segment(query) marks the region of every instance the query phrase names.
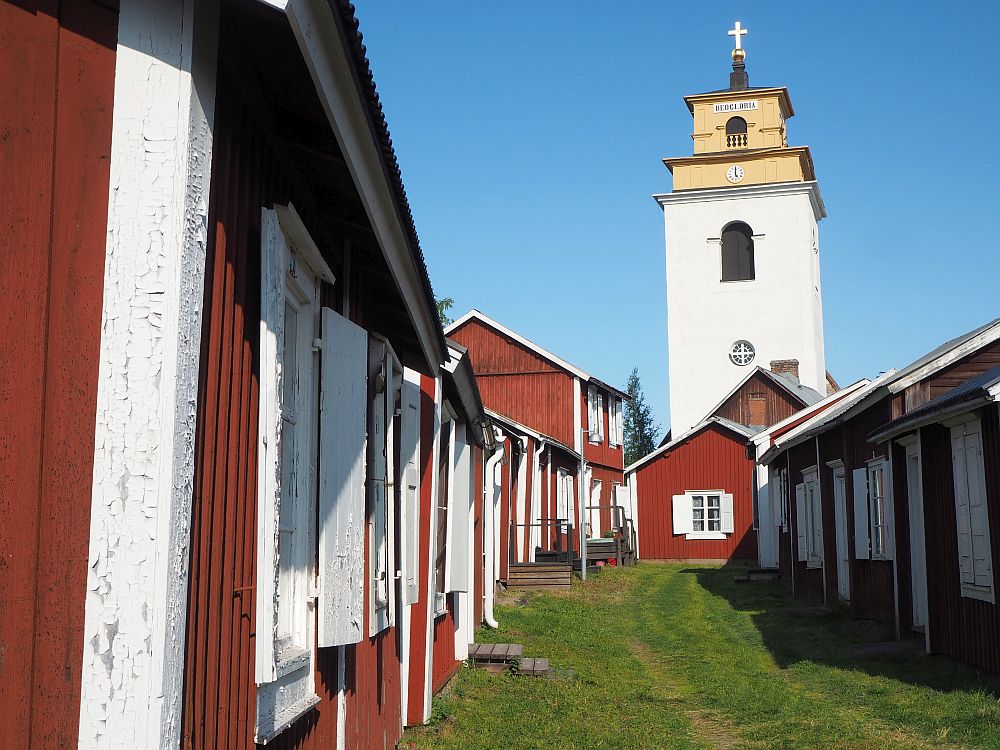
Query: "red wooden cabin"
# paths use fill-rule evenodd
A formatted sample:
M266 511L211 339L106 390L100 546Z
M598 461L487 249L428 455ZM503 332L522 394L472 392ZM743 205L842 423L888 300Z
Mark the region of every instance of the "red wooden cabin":
M822 400L821 395L797 382L796 362L783 362L788 372L775 372L756 367L721 400L707 417L687 433L671 440L627 468L628 486L635 506L641 559L669 559L714 562L757 558L757 512L754 478L754 462L747 448L747 441L760 430Z
M551 511L553 504L544 493L541 500L530 488L548 486L539 476L543 470L548 473L547 455L535 455L542 444L550 446L569 473L569 460L583 458L586 463L582 480L586 496L579 497L573 526L579 530L581 523L590 538L598 538L611 529L615 508L623 503L624 489L622 409L627 394L597 379L477 310L471 310L448 327L447 334L468 349L485 406L511 424L525 428L530 451L523 465L524 478L511 504L515 524L537 524L542 522L542 507ZM525 547L515 546L517 558L527 559L535 545L529 544ZM520 480L516 474L511 481L515 484ZM527 433L537 433L537 440Z
M900 371L889 372L853 391L828 409L775 438L759 459L769 472L769 494L776 510L782 578L795 595L831 602L836 598L849 602L852 613L893 624L902 638L916 634L928 643L928 622L948 614L934 610L928 594L938 576L951 580L946 568L928 563L954 551L930 551L925 530L931 528L930 513L942 514L948 506L940 498L932 507L919 499L917 476L930 470L921 466L920 449L912 433L893 443L887 438L896 434L887 424L905 425L927 402L1000 363L1000 321L994 321L942 345ZM938 488L943 479L936 473L927 483ZM922 507L928 509L923 524L917 517ZM928 428L928 442L941 433ZM989 427L983 429L983 440L989 441ZM953 644L950 652L957 653L962 647Z

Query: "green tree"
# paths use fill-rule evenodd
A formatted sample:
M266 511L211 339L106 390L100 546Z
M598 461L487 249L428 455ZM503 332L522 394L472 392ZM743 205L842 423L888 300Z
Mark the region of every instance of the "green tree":
M627 466L645 456L656 448L657 437L661 428L659 423L655 422L651 407L646 403L639 378L638 367L632 369L626 388L631 400L625 402L623 415L625 463Z
M446 313L454 306L454 299L450 297L439 299L436 300L440 321L443 329L455 321Z

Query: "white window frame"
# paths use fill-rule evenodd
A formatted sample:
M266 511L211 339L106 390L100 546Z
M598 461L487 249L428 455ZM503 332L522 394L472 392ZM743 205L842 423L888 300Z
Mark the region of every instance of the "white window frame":
M608 442L610 447L621 447L623 443L622 408L622 400L611 393L609 396L608 417Z
M674 526L673 533L677 535L684 533L686 540L724 540L734 533L734 514L733 495L720 488L710 490L687 490L681 495L674 496ZM711 521L709 517L710 497L719 497L719 530L711 530L707 528ZM702 530L695 530L694 504L697 497L703 498L702 504L704 513L702 521L707 527ZM678 510L678 502L681 506Z
M799 538L805 540L805 560L807 568L821 568L824 560L823 542L822 504L818 472L816 466L803 471L803 506L804 516L797 519L798 523L802 525Z
M391 345L385 337L373 332L369 340L369 359L370 405L368 413L368 528L369 560L368 571L369 591L369 636L373 637L395 624L396 598L396 496L399 485L395 456L395 424L398 418L396 403L402 401L403 368ZM373 384L381 380L384 384L383 393L376 393ZM379 503L384 503L380 513Z
M952 455L954 499L956 522L959 579L962 597L996 604L995 572L992 568L989 509L985 478L984 449L982 438L982 423L978 416L971 413L945 423L950 429L949 444ZM973 445L978 461L975 470L968 466L968 442L969 437L974 437ZM977 553L985 561L986 569L980 577L976 570ZM960 466L955 450L955 439L962 439L962 461ZM962 558L969 557L969 570L963 570ZM968 541L963 541L963 525L968 525ZM988 584L976 582L979 577L988 580ZM978 514L981 523L976 523Z
M870 548L870 559L884 561L893 560L893 532L891 475L888 462L885 458L880 457L866 462L868 493L868 528ZM881 489L881 494L877 494L876 485Z
M319 362L313 344L319 330L321 281L333 283L335 279L292 206L261 210L261 295L258 452L256 646L255 660L256 710L253 739L261 745L270 741L320 702L315 690L314 664L316 637L316 536L317 460L319 444ZM306 373L295 392L295 443L292 474L295 488L294 517L285 519L296 534L283 551L294 560L289 598L281 599L281 533L281 506L283 495L282 434L286 411L284 400L286 304L297 309L297 371ZM279 632L279 623L285 622L289 633Z
M440 415L440 428L449 423L449 432L447 445L441 443L436 460L440 463L444 456L448 467L447 484L444 488L445 496L446 527L445 536L445 557L443 563L444 586L439 587L437 566L439 535L438 527L439 523L441 482L445 479L438 472L433 501L434 505L432 536L432 554L430 560L431 583L433 592L432 611L435 619L447 614L447 595L451 589L451 568L454 500L454 490L456 463L456 436L458 421L456 412L447 400L441 403ZM439 429L438 438L440 443L441 429Z
M588 390L588 441L594 444L600 444L604 440L603 417L603 404L604 400L603 396L594 385L589 385Z

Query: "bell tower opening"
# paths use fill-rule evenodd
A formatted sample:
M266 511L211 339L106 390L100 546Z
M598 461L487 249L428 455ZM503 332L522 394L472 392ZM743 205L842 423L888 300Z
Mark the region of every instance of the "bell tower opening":
M726 145L728 149L741 148L747 148L748 143L747 128L747 123L745 119L739 116L735 116L728 119L725 126L726 138Z

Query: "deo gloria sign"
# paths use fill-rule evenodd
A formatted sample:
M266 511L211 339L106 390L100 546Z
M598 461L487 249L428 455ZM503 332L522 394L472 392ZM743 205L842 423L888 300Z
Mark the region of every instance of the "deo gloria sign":
M719 103L714 104L714 113L723 113L749 111L758 109L758 100L744 100L740 101Z

